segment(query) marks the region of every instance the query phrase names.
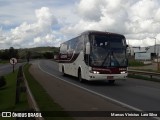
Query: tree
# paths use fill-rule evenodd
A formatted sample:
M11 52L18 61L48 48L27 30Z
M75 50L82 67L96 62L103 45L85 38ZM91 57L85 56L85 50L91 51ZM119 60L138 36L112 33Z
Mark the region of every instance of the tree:
M53 53L51 52L46 52L42 55L47 59L52 59L53 57Z
M30 61L31 53L30 51L27 51L26 58L28 63Z
M5 50L1 52L1 54L0 58L4 60L10 59L9 58L9 53L8 49L5 49Z
M2 87L6 85L6 81L4 76L0 76L0 87Z
M12 58L12 57L17 58L18 58L18 50L13 48L13 47L8 48L10 49L1 50L0 53L0 59L6 60Z
M9 50L9 57L11 58L15 57L13 58L18 58L18 50L17 50L12 47L10 47Z

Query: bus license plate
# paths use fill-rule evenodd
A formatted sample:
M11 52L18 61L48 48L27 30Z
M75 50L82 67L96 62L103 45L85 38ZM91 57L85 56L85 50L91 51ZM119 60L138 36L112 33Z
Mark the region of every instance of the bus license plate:
M113 76L107 76L107 80L113 80Z

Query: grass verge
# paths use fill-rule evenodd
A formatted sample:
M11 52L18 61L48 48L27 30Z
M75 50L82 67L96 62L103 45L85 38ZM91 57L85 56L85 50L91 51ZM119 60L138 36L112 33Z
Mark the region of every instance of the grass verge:
M18 70L17 70L13 73L11 73L4 76L6 80L6 84L7 82L6 86L5 86L1 88L0 89L0 112L1 112L10 111L8 112L15 111L23 111L29 108L28 104L27 99L26 93L21 93L20 96L20 102L17 104L15 104L16 88L16 82ZM17 118L0 118L0 120L14 120Z
M9 60L0 60L0 64L4 64L9 63Z
M139 69L133 68L130 70L136 70L140 71L153 72L160 73L160 71L159 70L147 69L141 69L137 68Z
M151 78L140 75L137 75L129 74L128 77L131 78L139 79L149 81L160 82L160 80L155 78Z
M59 105L55 103L52 99L46 92L43 88L35 79L30 73L29 70L29 66L30 68L31 64L27 64L24 66L24 70L25 76L28 82L28 84L36 101L40 109L40 111L45 112L47 112L47 110L50 117L44 116L45 120L54 120L52 119L57 120L72 120L74 119L68 116L69 117L55 117L53 118L51 113L55 114L54 113L54 111L62 111L63 113L63 108Z
M134 67L145 66L143 62L134 60L129 60L129 64L127 64L131 67Z

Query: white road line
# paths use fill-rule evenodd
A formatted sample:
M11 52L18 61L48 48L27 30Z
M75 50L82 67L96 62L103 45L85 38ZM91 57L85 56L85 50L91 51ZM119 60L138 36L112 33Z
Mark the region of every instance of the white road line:
M87 91L93 94L97 95L101 97L109 100L118 104L122 105L122 106L130 109L134 111L137 111L142 112L144 111L140 109L129 105L122 102L114 99L110 97L104 95L96 92L88 89L86 88L73 83L65 80L50 73L44 70L40 67L39 63L38 61L38 66L40 70L52 76L65 82L72 85ZM158 117L151 117L157 120L160 120L160 118Z

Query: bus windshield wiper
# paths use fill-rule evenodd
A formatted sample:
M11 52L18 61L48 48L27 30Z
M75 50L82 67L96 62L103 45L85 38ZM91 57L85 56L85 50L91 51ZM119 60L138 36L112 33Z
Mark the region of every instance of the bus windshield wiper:
M108 53L101 65L102 67L104 65L107 59L110 54L110 52L108 52Z

